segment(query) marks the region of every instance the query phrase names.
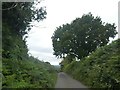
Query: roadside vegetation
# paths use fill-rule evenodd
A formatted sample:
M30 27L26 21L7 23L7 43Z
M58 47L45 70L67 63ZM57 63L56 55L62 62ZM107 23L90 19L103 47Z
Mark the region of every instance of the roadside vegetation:
M64 66L63 71L67 72L68 73L74 78L78 80L87 86L91 88L110 88L111 90L115 89L120 88L120 52L119 54L120 50L120 39L119 39L115 41L110 44L103 47L99 48L94 52L92 52L89 56L84 58L79 61L72 61L71 63ZM68 59L64 59L64 61L68 61Z
M44 7L39 8L41 9L37 9L33 6L36 4L38 4L37 2L33 3L34 2L3 2L2 5L2 68L2 88L23 88L44 88L45 90L51 88L53 88L55 84L57 78L57 74L55 70L54 66L50 65L49 63L43 62L39 60L38 59L28 55L28 49L26 43L27 34L29 30L30 30L32 26L30 23L33 21L40 21L46 18L46 10L45 12Z
M29 57L29 58L23 61L24 60L8 59L3 59L3 66L2 64L3 72L2 70L3 76L3 80L2 82L3 88L53 88L55 84L55 82L57 78L57 74L54 67L51 65L47 63L39 61L39 60L32 57Z
M70 23L64 24L56 28L56 29L52 37L54 54L56 57L61 58L63 59L61 63L60 63L62 72L63 71L66 72L74 78L78 80L87 86L91 88L106 88L115 89L120 88L120 43L120 39L117 40L112 42L113 43L108 44L111 37L111 39L115 37L117 33L115 24L114 23L112 24L103 22L101 18L98 16L95 17L90 13L86 14L84 14L81 18L77 18Z

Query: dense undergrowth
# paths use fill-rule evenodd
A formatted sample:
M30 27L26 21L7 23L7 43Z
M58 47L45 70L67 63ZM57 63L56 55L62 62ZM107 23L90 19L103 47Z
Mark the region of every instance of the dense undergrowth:
M40 61L32 57L30 57L29 60L23 60L25 61L17 60L3 59L3 64L2 69L3 67L3 72L2 72L4 76L3 77L3 83L2 81L3 88L53 88L55 84L55 82L57 78L56 76L57 76L56 72L54 68L54 67L47 63L43 62Z
M115 41L110 44L103 47L99 48L94 52L92 52L89 56L84 58L79 61L72 61L72 63L68 64L65 65L63 69L64 69L64 71L68 73L76 79L80 81L87 86L91 88L109 88L111 89L120 88L120 39L119 39Z
M28 38L23 35L26 35L27 37L27 32L29 31L31 27L30 25L29 25L32 20L39 20L37 21L44 19L44 15L45 15L42 9L38 10L31 9L33 5L33 3L31 2L5 2L3 3L2 4L2 8L7 10L3 10L2 13L2 50L0 50L2 53L2 63L2 67L0 64L0 70L2 70L2 75L0 72L0 76L2 76L2 88L9 88L26 88L44 88L44 90L51 88L53 88L55 84L57 76L57 73L54 67L47 62L46 63L39 60L33 57L28 55L28 51L29 51L26 44L26 38ZM9 7L13 6L14 4L15 6L14 8L10 8ZM7 9L8 7L9 9ZM27 30L28 28L29 30ZM36 15L37 14L39 15ZM37 17L34 17L35 16Z
M13 33L12 34L12 30L7 24L3 23L3 28L2 26L3 31L2 32L4 36L3 35L2 52L3 52L2 55L3 56L2 61L2 88L47 88L53 88L55 84L57 77L57 73L54 67L48 63L43 62L37 59L32 56L29 56L27 52L28 52L27 45L26 46L26 41L21 39L21 37Z

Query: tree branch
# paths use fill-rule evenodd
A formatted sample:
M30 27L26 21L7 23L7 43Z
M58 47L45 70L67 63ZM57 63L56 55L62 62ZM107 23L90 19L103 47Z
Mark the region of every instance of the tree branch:
M9 8L1 9L4 10L9 10L14 8L19 4L17 3L15 4L14 4Z

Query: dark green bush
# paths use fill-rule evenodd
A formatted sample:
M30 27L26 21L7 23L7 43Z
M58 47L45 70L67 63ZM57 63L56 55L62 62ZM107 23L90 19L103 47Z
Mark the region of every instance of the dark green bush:
M2 71L3 75L3 80L2 85L3 83L3 88L50 88L54 87L56 79L57 79L57 74L53 66L50 65L32 58L32 60L30 57L30 60L24 60L24 61L5 59L3 57L3 67Z
M120 49L120 39L119 39L115 41L110 44L103 47L99 48L94 52L92 54L85 58L80 60L79 62L77 61L75 61L70 64L66 65L66 68L65 66L64 71L68 73L76 79L80 81L84 84L91 88L109 88L111 89L120 88L120 51L119 53Z

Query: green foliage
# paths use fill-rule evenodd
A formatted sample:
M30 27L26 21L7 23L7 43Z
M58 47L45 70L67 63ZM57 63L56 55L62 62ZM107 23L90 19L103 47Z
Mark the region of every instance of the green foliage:
M39 21L44 19L46 14L46 12L44 8L43 7L37 8L36 9L34 4L39 3L37 2L3 2L2 5L2 37L3 35L2 40L2 56L6 58L11 58L24 59L22 58L27 57L27 54L28 50L26 44L25 37L23 40L23 36L30 30L31 26L31 22L36 20Z
M59 72L60 72L60 65L54 65L56 71Z
M66 24L58 27L55 31L52 37L53 47L54 51L54 55L58 56L59 57L65 57L67 55L71 55L73 57L78 57L76 58L81 59L88 55L97 48L105 45L109 42L109 37L114 38L117 33L115 29L116 29L115 24L111 24L102 22L100 17L95 17L90 13L85 15L84 15L80 18L78 18L71 22L70 24Z
M103 47L99 48L94 52L90 53L92 54L88 56L78 62L79 61L74 61L71 63L65 66L64 71L68 73L74 77L76 79L80 81L86 85L91 88L110 88L111 90L115 89L120 88L120 46L119 48L120 44L120 39L119 39L115 41L110 44Z
M46 12L42 6L40 9L36 9L33 4L35 3L33 2L3 2L2 5L2 46L2 76L0 73L0 75L2 78L2 87L5 88L44 88L46 89L54 87L57 76L56 72L53 66L47 63L42 62L37 59L33 57L28 55L28 49L26 43L26 39L22 37L29 31L31 27L30 22L37 20L38 21L42 20L45 18Z
M75 59L72 58L74 57L69 56L68 56L64 57L65 58L61 61L60 66L61 64L61 70L65 69L63 68L66 67L66 65L71 64L71 62L74 60L75 61Z
M45 17L46 19L46 12L44 7L36 8L35 7L34 3L35 4L39 3L37 2L3 2L2 5L2 22L8 22L6 23L10 26L12 26L11 32L16 33L23 36L24 35L28 32L26 31L29 30L31 26L30 24L31 22L37 20L35 21L40 21L44 19Z
M30 58L27 60L16 60L4 59L3 57L3 65L2 65L3 67L2 72L4 76L3 77L3 88L50 88L54 87L56 79L57 79L57 74L55 70L54 66L52 66L49 64L47 64L36 59L32 57L28 57Z

